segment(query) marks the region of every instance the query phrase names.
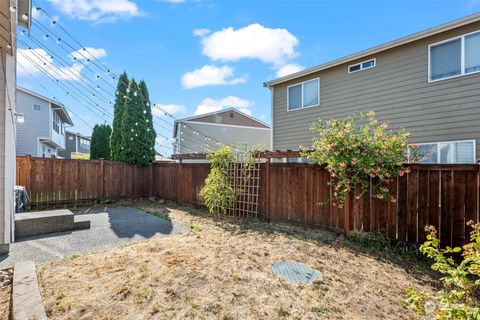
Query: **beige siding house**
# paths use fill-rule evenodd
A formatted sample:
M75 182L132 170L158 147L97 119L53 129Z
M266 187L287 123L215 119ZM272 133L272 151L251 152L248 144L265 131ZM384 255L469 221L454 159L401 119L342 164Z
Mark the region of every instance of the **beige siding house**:
M410 142L420 144L420 151L425 155L420 161L434 163L471 163L480 157L480 13L470 16L321 65L265 83L272 95L273 150L298 149L300 145L309 146L313 135L309 130L311 123L318 119L343 118L353 113L375 111L379 119L387 122L396 129L403 128L412 134Z
M174 122L173 143L174 154L178 154L201 153L216 149L223 144L232 146L240 150L248 151L254 146L261 146L266 149L270 149L271 133L271 128L266 124L234 108L230 108L224 110L177 120Z
M0 86L0 253L8 252L9 245L14 239L14 195L16 158L15 147L15 131L16 117L15 102L16 97L15 93L16 87L16 65L15 61L16 49L15 41L16 29L17 23L25 28L29 28L30 23L31 1L23 0L16 1L0 1Z

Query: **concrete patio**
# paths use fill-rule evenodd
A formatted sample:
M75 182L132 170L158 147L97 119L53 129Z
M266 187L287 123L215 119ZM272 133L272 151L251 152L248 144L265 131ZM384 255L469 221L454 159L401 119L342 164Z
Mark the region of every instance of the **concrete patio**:
M83 221L90 220L91 224L90 229L56 233L39 236L18 239L15 243L11 244L9 253L0 255L0 270L20 261L32 260L38 263L59 259L76 254L81 254L108 248L131 242L143 240L155 237L161 237L181 233L187 230L183 226L149 214L135 208L120 207L118 208L96 208L75 212L76 221Z

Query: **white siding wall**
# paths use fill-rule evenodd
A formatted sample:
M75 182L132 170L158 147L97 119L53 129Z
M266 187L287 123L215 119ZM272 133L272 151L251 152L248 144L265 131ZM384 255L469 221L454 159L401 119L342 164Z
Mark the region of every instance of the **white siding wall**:
M0 64L0 245L7 244L13 241L13 236L14 192L16 163L15 144L15 119L14 115L15 109L15 64L12 57L7 55L1 57L5 62L5 71L2 64ZM7 76L6 80L4 77L5 73Z
M50 121L51 117L50 112L49 102L43 100L18 90L17 91L17 112L24 114L25 122L17 124L17 145L16 149L18 155L25 155L29 154L33 156L41 156L39 145L39 138L50 138ZM32 106L35 104L41 105L41 110L34 110Z
M223 142L228 145L246 143L249 151L253 145L262 145L267 149L271 149L271 129L221 125L188 121L188 124L191 129L181 129L178 131L183 131L182 137L183 135L184 140L179 139L180 148L177 148L177 153L183 153L202 152L217 148L212 141L207 141L203 135L196 135L192 133L193 129L198 131L215 139Z

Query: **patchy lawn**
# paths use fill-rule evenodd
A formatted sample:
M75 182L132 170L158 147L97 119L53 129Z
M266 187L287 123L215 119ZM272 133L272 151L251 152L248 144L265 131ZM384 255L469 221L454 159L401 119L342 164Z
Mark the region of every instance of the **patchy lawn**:
M433 281L425 265L413 259L355 244L327 231L311 230L283 225L257 222L217 224L201 211L171 205L157 206L146 204L142 207L151 213L166 217L190 227L190 233L163 238L157 238L111 250L50 263L39 267L39 280L47 314L53 319L250 319L411 319L416 317L404 304L404 287L415 287L430 291ZM297 260L323 273L323 282L311 285L290 284L272 275L268 270L276 261Z

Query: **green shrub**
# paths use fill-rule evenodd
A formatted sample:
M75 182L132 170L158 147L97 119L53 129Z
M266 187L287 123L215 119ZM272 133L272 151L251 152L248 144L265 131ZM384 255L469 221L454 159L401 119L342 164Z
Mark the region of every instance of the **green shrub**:
M228 178L228 170L231 170L235 160L231 147L227 146L223 146L217 150L209 153L207 157L211 161L210 165L211 169L209 174L205 181L205 185L200 192L210 213L217 215L221 213L225 214L227 209L233 205L236 199L236 195L231 183Z
M431 267L435 271L440 272L443 276L441 280L444 287L433 295L414 289L407 289L407 304L415 310L420 315L426 316L433 319L480 319L480 304L478 292L480 283L480 223L475 223L471 221L467 223L473 229L470 234L470 243L462 247L456 247L452 248L447 246L445 249L442 249L434 227L426 227L427 234L427 240L420 248L420 252L435 260ZM461 255L462 259L459 263L455 262L454 255Z
M332 178L333 190L333 205L342 206L347 196L356 186L360 187L361 191L358 197L369 191L371 185L373 195L380 199L390 200L395 203L396 199L390 195L388 185L396 175L403 175L408 170L403 164L408 161L407 146L407 139L409 135L401 130L396 132L388 129L385 123L379 124L375 117L375 112L369 112L351 116L341 120L318 121L312 125L311 131L318 133L313 139L313 145L311 150L304 150L300 153L314 164L325 165Z

